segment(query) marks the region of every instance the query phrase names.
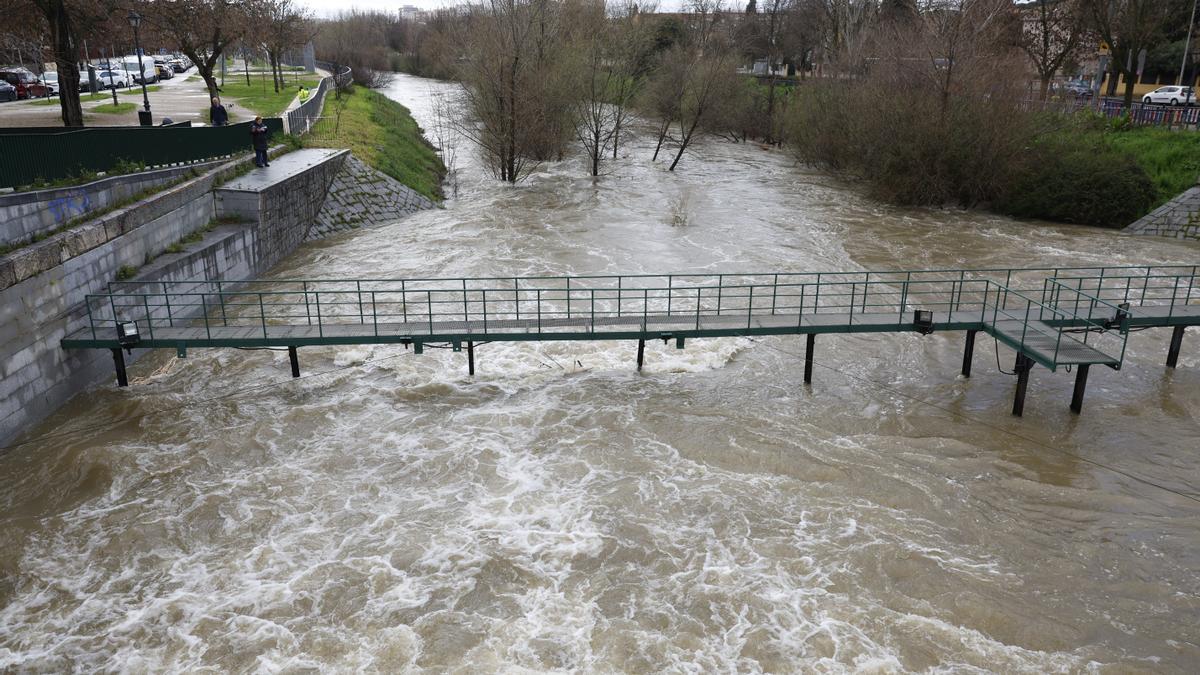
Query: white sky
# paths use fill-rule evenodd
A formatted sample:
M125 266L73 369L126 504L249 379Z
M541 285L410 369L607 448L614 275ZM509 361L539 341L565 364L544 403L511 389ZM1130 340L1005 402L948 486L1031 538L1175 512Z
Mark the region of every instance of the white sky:
M458 3L439 0L352 0L346 1L324 0L297 0L301 4L308 8L319 17L331 16L341 11L356 8L363 10L378 10L394 12L406 5L410 5L423 9L433 9Z
M356 8L363 10L377 10L395 12L407 4L425 10L464 4L466 0L307 0L296 0L301 4L309 9L318 17L328 17L336 14L340 11ZM669 8L682 6L684 0L660 0L658 4L662 8ZM746 0L732 0L733 4L740 3L739 7L744 7ZM726 5L730 5L730 0L727 0Z

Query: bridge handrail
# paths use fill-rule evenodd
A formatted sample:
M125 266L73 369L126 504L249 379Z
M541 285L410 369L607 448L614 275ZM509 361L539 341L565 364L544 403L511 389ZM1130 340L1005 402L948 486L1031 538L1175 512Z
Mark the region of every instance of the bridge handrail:
M313 278L260 279L235 282L241 284L321 283L338 282L402 282L414 283L437 282L535 280L598 279L691 278L810 276L814 277L913 274L971 273L1029 273L1049 271L1057 273L1048 276L1059 278L1058 272L1148 269L1169 269L1180 268L1196 270L1196 265L1173 264L1148 266L1089 266L1067 267L1011 268L942 268L926 270L879 270L808 272L746 272L712 273L695 272L655 274L647 273L616 275L536 275L514 276L372 278L327 279ZM125 280L109 282L109 287L124 285L162 285L162 281ZM208 280L182 280L168 283L208 283ZM1100 275L1107 279L1116 275Z

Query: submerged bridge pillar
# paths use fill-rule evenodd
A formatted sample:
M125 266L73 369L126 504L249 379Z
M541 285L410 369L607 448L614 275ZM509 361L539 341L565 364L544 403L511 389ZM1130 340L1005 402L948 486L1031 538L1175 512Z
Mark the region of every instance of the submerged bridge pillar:
M1018 352L1016 360L1015 368L1018 380L1012 411L1012 415L1020 417L1023 416L1024 405L1028 382L1029 373L1035 362L1022 352Z
M816 333L807 333L806 338L805 365L804 372L804 380L805 384L811 384L812 380L812 374L814 358L815 342Z
M1073 413L1077 414L1081 413L1082 403L1086 387L1087 380L1090 368L1090 364L1077 365L1077 372L1070 409Z
M1181 349L1183 336L1186 326L1179 325L1174 327L1172 336L1169 347L1166 365L1169 368L1176 368Z
M976 337L977 330L967 330L961 373L964 378L969 378L971 375L972 360Z

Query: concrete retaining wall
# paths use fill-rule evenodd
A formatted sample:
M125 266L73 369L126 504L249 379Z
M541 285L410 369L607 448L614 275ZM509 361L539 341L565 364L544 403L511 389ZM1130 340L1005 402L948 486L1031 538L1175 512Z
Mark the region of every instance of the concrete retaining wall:
M248 160L232 163L48 239L0 257L0 445L5 443L95 382L114 377L111 353L101 350L63 350L58 343L66 335L88 326L85 295L104 292L122 266L139 267L138 280L224 279L239 280L257 276L288 254L302 241L320 205L326 187L340 166L317 166L305 172L313 176L295 176L259 196L253 223L218 227L180 254L160 255L167 247L210 223L216 215L232 211L221 207L213 191L214 181L237 172Z
M1200 184L1197 184L1123 230L1131 234L1155 235L1200 241Z
M74 187L0 195L0 246L26 243L88 214L105 209L142 192L213 168L214 164L209 163L113 177Z

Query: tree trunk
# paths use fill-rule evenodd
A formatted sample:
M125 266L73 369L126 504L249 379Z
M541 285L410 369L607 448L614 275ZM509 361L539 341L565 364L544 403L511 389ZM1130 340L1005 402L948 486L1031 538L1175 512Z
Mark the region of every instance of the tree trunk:
M1042 75L1040 78L1040 87L1039 100L1045 101L1048 100L1049 88L1051 77L1048 75Z
M58 68L60 80L60 99L61 117L65 127L83 127L83 119L79 96L79 73L76 62L68 15L63 0L52 0L44 4L38 3L51 29L54 57Z
M672 119L667 118L659 130L655 150L651 161L656 161L669 129Z
M1134 88L1137 83L1136 71L1126 75L1124 91L1124 105L1128 110L1133 102Z
M685 135L681 140L681 144L677 153L672 163L669 168L669 171L673 171L680 160L685 150L694 134L700 119L700 114L697 115L692 124Z
M776 83L776 79L772 71L769 79L768 94L767 119L767 133L766 142L770 144L774 144L774 104Z

